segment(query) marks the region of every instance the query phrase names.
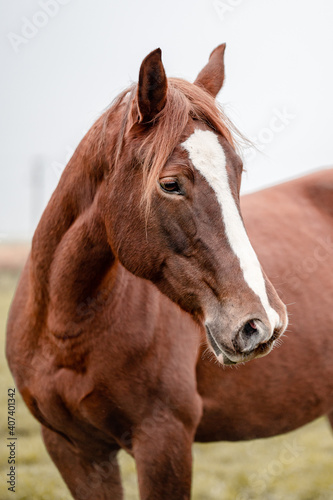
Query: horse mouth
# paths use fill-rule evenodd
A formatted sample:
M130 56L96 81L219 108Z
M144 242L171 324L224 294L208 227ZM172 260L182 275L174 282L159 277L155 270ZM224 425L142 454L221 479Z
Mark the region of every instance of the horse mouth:
M273 334L268 341L261 344L249 353L244 354L240 353L232 352L228 347L224 345L218 344L213 335L208 325L205 325L207 336L211 347L217 359L221 365L226 366L234 365L247 362L253 359L263 357L270 353L274 346L275 342L281 335L281 330L275 330Z

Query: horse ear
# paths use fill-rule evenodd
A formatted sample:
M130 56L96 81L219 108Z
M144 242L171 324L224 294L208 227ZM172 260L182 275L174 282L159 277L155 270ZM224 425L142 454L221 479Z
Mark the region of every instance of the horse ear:
M167 80L163 64L161 58L161 49L158 48L146 56L142 63L140 68L137 98L139 117L139 122L143 123L152 121L158 113L162 110L166 103L167 87Z
M194 84L204 88L208 92L215 98L222 87L224 80L225 73L224 70L224 54L226 46L225 43L220 45L214 49L210 56L209 61L205 67L201 71L194 82Z

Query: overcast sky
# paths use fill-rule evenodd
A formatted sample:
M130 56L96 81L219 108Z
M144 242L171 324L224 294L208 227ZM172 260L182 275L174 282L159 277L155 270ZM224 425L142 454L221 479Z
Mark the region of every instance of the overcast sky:
M110 1L64 0L0 0L2 9L1 25L1 124L0 239L29 238L66 162L86 131L115 96L132 81L136 81L141 61L153 49L161 46L163 60L168 76L178 76L192 81L206 62L214 47L223 42L227 43L225 85L218 98L228 114L245 135L254 140L262 153L248 152L246 156L247 171L243 181L243 192L255 190L333 163L332 121L333 117L333 2L329 0L227 0Z

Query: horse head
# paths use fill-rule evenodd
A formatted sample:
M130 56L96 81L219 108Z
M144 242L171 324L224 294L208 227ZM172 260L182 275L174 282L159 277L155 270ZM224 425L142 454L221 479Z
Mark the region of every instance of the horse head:
M110 163L103 199L103 210L109 243L115 256L125 268L135 275L151 281L168 297L186 311L205 329L209 346L222 365L246 361L266 354L272 349L274 342L285 330L287 323L286 309L261 267L245 230L240 210L239 197L243 164L236 151L229 123L214 100L224 81L224 43L213 51L208 62L193 84L180 79L167 78L162 62L160 48L152 52L142 61L138 82L121 95L105 117L105 156Z

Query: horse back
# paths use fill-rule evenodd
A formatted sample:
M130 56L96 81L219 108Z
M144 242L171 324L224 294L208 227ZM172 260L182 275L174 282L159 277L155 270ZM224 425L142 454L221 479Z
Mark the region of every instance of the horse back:
M333 169L329 169L325 170L322 170L304 178L304 184L310 200L322 213L333 217Z

